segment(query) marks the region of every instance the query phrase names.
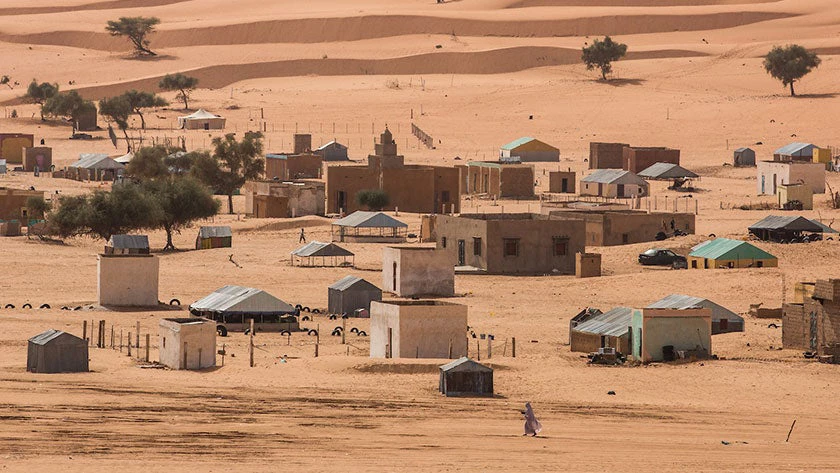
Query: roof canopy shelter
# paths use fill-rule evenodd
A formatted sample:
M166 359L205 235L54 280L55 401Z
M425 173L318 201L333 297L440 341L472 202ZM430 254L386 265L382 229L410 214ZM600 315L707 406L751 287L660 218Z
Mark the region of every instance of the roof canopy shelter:
M333 241L346 241L352 239L387 242L393 242L404 241L407 236L408 225L382 212L358 211L332 223L331 230Z
M618 169L599 169L580 179L583 182L587 182L607 184L636 184L642 186L647 186L647 182L635 174L629 171Z
M823 233L824 229L822 225L816 223L802 216L771 216L766 217L748 228L750 234L761 240L778 242L782 243L802 241L804 233Z
M254 319L255 323L267 323L279 321L282 316L297 313L296 309L291 305L260 289L233 285L228 285L218 289L209 295L190 305L189 310L193 316L209 318L218 322L231 323L242 323L247 319Z
M744 319L732 311L709 300L703 298L679 294L672 294L663 298L648 305L646 308L653 309L675 309L682 310L686 309L703 308L710 309L712 314L712 334L728 333L733 332L744 332Z
M638 176L650 180L670 180L674 182L671 188L675 189L680 188L688 181L695 179L699 179L699 175L676 164L658 162L639 172Z
M354 253L351 252L333 243L329 243L313 241L291 252L291 266L321 267L354 267Z

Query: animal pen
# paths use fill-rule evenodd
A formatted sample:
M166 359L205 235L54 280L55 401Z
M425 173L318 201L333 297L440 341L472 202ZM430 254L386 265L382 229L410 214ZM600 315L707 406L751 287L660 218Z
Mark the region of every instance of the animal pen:
M290 262L292 266L309 267L354 267L354 253L332 243L313 241L291 252Z

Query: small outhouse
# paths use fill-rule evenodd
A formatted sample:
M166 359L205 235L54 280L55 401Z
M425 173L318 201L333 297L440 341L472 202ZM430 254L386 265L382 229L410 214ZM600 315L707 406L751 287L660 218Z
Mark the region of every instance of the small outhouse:
M212 321L202 318L193 317L189 318L165 318L160 320L159 362L169 368L178 370L182 369L191 370L203 369L215 366L216 346L216 324Z
M52 373L85 372L89 371L88 346L85 340L68 333L57 330L48 330L33 337L28 340L27 371L35 373Z
M448 397L455 396L493 396L494 392L493 383L493 369L489 367L476 362L466 357L462 357L449 363L440 366L439 388L440 392Z

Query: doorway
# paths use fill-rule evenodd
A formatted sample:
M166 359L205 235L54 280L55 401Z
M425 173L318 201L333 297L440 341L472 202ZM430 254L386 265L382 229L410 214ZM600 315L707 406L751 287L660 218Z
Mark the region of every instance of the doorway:
M561 182L561 192L564 193L568 193L568 180L567 178L563 178Z
M346 202L346 195L345 191L338 191L337 193L336 206L335 213L340 213L347 208L345 206Z
M466 263L465 262L465 240L458 240L458 265L463 267Z
M625 188L623 184L617 184L617 197L624 197L625 192Z
M398 294L397 283L397 275L398 267L397 262L394 262L392 266L393 273L392 276L392 283L393 291Z

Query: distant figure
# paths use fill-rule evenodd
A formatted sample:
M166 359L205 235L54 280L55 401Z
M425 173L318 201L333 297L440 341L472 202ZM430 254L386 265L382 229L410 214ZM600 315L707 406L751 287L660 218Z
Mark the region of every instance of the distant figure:
M301 228L299 240L299 243L306 243L305 231L304 228Z
M672 218L670 222L670 227L672 231L675 230L675 220Z
M45 145L45 140L42 138L40 141L40 145Z
M526 410L522 412L525 418L524 432L524 436L530 435L535 436L542 431L542 426L535 416L532 407L529 401L525 406Z

